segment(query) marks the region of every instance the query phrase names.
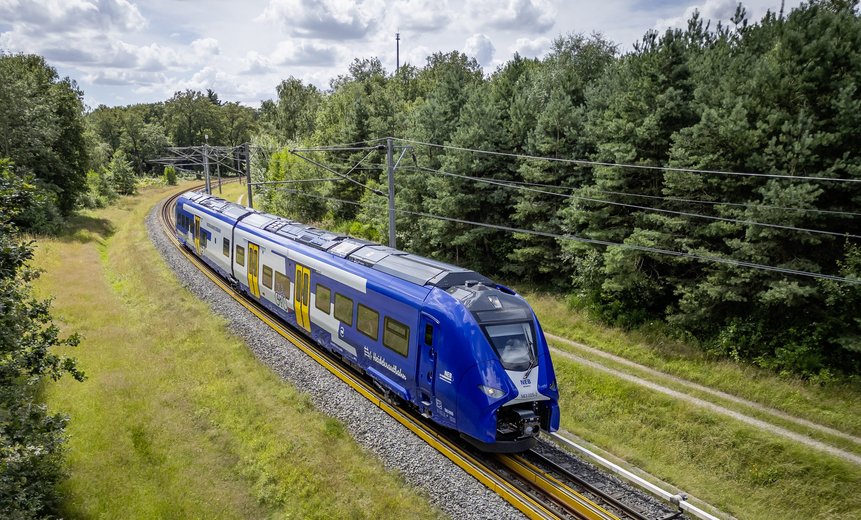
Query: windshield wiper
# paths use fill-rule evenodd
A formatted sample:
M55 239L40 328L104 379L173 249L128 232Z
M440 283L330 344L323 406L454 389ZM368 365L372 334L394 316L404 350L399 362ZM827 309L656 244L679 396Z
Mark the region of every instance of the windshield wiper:
M538 365L538 361L536 356L534 352L533 343L530 341L528 341L528 345L529 365L523 377L525 379L527 379L531 373L532 370Z

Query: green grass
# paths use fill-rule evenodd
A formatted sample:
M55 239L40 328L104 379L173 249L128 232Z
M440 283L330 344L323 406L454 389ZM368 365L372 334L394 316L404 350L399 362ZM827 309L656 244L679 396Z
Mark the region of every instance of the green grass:
M561 393L562 427L640 468L727 512L745 519L812 518L861 518L861 494L857 493L861 475L860 467L765 433L641 387L595 371L571 361L558 358L554 360Z
M356 444L339 422L316 411L309 398L287 384L255 359L244 344L228 333L227 324L181 287L148 240L143 221L148 210L167 190L152 187L136 198L124 199L117 206L79 216L66 236L40 240L35 264L47 270L36 287L41 295L55 295L54 314L68 330L80 331L84 341L74 353L89 378L82 384L67 378L48 386L44 395L50 408L70 414L68 457L70 477L63 485L65 517L79 518L437 518L441 514L397 475L386 471L379 461Z
M561 356L554 357L561 392L562 428L711 504L741 518L861 518L861 498L856 491L861 478L861 467L717 414L585 366ZM861 390L851 385L815 385L798 379L782 377L754 367L710 359L697 349L647 329L630 332L601 325L569 306L559 296L523 291L547 331L580 342L658 370L857 435L861 426ZM558 343L557 348L639 376L798 431L806 429L739 405L669 382L585 352L573 346ZM858 453L858 445L822 434L816 436Z
M561 297L524 290L523 295L530 302L546 331L601 349L655 369L780 410L855 435L861 435L861 385L848 383L814 384L795 377L778 375L769 371L727 360L714 360L697 348L668 338L659 332L651 332L648 328L638 331L625 331L596 323L583 312L569 307ZM560 344L557 348L581 355L576 348Z

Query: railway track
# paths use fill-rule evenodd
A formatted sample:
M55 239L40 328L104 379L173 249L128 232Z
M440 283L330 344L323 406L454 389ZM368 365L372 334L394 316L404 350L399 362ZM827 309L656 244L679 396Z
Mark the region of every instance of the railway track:
M599 520L622 519L645 520L649 518L572 474L559 465L534 451L523 455L490 455L477 452L459 442L449 434L422 420L420 416L391 402L368 380L285 324L251 298L235 289L183 246L175 236L174 213L175 200L184 192L179 192L161 202L159 219L164 232L174 246L205 275L240 304L289 342L437 450L462 469L499 495L530 519L580 519Z

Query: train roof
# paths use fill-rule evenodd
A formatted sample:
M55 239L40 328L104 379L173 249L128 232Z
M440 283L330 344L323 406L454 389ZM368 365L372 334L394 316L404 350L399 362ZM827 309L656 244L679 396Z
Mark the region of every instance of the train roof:
M477 272L402 251L369 241L334 233L279 216L261 212L204 193L190 192L185 194L186 198L215 212L237 220L241 219L243 225L254 227L351 261L415 284L423 286L428 285L444 289L472 282L494 285L491 280Z

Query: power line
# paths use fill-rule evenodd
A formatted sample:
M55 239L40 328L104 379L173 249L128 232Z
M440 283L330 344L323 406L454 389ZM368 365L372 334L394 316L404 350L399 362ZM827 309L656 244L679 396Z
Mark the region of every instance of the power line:
M315 147L301 148L297 148L294 150L303 152L318 151L353 151L373 149L383 149L382 145L369 146L370 143L385 141L387 138L377 138L364 141L349 143L345 143Z
M530 160L539 160L591 166L601 166L658 171L669 171L698 174L712 174L736 176L744 176L800 180L836 182L855 183L861 183L861 179L851 179L818 177L757 173L734 172L719 170L712 170L659 166L604 162L579 159L572 159L553 157L545 157L514 153L483 150L447 145L443 145L399 138L392 138L400 141L413 144L452 150L462 151Z
M324 178L302 179L294 179L279 181L270 181L254 182L248 183L253 186L274 185L290 184L303 183L322 182L327 181L339 181L344 179L337 177L330 178Z
M694 259L705 262L718 263L767 271L841 282L853 284L861 284L861 279L844 277L749 262L728 258L669 250L658 248L588 238L569 234L565 235L520 228L484 223L420 212L395 209L399 213L417 216L516 233L568 240L610 247L618 247L646 252ZM286 192L308 197L379 209L388 209L382 205L369 204L313 194L291 189L282 189Z
M423 171L430 173L464 179L483 183L515 188L531 192L590 202L607 204L641 210L726 222L740 224L774 228L793 231L861 239L861 235L823 230L810 229L784 225L706 215L695 213L643 206L569 194L558 193L522 186L513 186L503 181L479 178L421 167L406 167L409 169Z
M726 206L760 210L767 209L802 212L818 213L838 216L853 217L860 217L861 213L845 211L825 210L814 208L805 208L781 206L755 203L737 203L718 201L709 201L694 199L689 199L674 197L667 197L626 192L621 192L598 189L590 185L588 189L601 194L621 196L683 203ZM498 182L514 185L537 187L575 191L580 188L522 181L506 180L498 180ZM404 167L408 169L422 168L421 167Z
M294 150L289 150L289 152L298 157L346 180L378 195L385 196L385 194L378 190L371 188L360 182L350 177L349 174L357 168L374 150L370 151L361 159L345 174L337 171L319 162L298 153Z

